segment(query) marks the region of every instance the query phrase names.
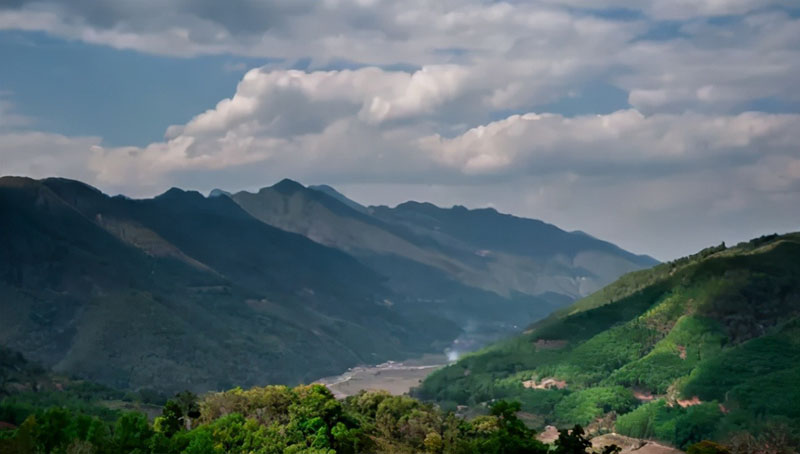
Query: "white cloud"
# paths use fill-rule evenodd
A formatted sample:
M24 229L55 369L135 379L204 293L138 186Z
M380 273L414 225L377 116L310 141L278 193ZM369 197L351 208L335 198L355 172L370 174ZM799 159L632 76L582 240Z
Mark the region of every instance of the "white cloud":
M94 181L94 175L88 168L88 155L90 149L100 143L100 139L96 137L72 137L36 131L29 131L5 132L0 131L0 175L16 175L37 178L56 176L61 176L89 181Z
M545 0L525 2L484 2L479 0L411 1L242 1L223 3L209 1L185 2L65 1L59 0L20 1L17 8L0 8L0 29L43 30L53 35L121 48L172 56L219 54L284 58L287 65L300 58L310 58L313 69L344 60L359 64L435 66L446 64L458 66L460 73L456 89L471 90L483 103L482 109L523 110L557 101L578 86L597 80L613 83L628 92L631 105L644 112L695 110L733 112L752 101L792 93L800 63L800 19L789 16L779 8L793 5L791 0L602 0ZM658 28L662 19L683 20L679 35L660 40L640 39ZM395 112L420 109L419 103L427 102L428 94L411 90L404 102L394 101ZM606 8L629 8L645 15L637 20L589 13ZM717 23L706 21L706 17L731 14L746 15ZM386 109L378 97L370 108L375 115ZM465 109L455 109L450 115L460 115ZM460 119L476 125L478 119Z
M635 110L623 110L611 114L569 118L552 114L535 114L517 115L472 129L455 138L443 138L438 135L421 138L421 145L439 161L468 174L539 174L568 169L582 169L615 168L605 173L620 172L643 167L654 168L653 172L669 172L673 166L684 166L711 161L718 165L732 158L739 159L771 153L797 153L800 142L800 115L777 115L753 112L730 116L712 116L688 113L679 115L665 114L646 116Z
M658 42L641 42L632 44L619 58L619 63L631 69L628 73L617 78L617 83L628 90L630 104L645 112L695 110L729 111L755 100L773 97L788 101L800 102L800 93L796 89L796 74L800 73L800 19L793 18L784 13L766 13L753 15L730 24L718 25L699 23L684 26L682 38Z
M524 2L362 0L195 2L57 1L19 2L20 8L0 7L0 29L39 30L65 38L162 55L187 57L206 54L231 54L228 70L242 71L236 56L284 58L287 62L247 71L232 96L184 124L167 127L166 140L143 147L106 147L99 138L74 138L18 129L29 125L0 99L0 156L3 173L70 176L133 195L151 195L170 186L252 188L285 177L344 185L369 202L427 199L442 203L483 204L585 230L642 251L655 251L665 258L706 245L716 232L730 239L800 224L800 214L788 208L800 198L800 116L747 111L765 98L800 104L796 75L800 73L800 20L779 8L794 3L780 0L544 0ZM629 109L568 117L540 110L597 82L613 85L628 94ZM678 243L688 229L694 232L681 248L657 246L659 237ZM354 62L355 70L314 70L338 61ZM634 9L630 17L591 13L604 8ZM310 70L285 70L282 66L310 57ZM661 20L669 20L678 30L663 32ZM405 71L385 69L391 65L419 68ZM731 16L719 22L708 17Z

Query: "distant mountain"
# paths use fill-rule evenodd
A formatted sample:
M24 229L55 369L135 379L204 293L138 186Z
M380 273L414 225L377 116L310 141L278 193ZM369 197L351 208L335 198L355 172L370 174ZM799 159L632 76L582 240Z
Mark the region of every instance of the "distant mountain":
M427 203L408 202L395 208L381 207L364 208L327 186L307 188L290 179L254 193L240 192L231 196L244 210L267 224L303 235L317 242L345 251L387 278L389 286L401 296L402 310L425 307L455 321L461 326L477 332L504 332L543 316L554 309L596 289L629 271L651 266L657 262L650 258L631 254L611 244L583 234L569 233L543 222L504 215L492 210L468 210L462 207L443 209Z
M80 182L60 179L35 180L8 177L0 179L0 328L0 343L54 370L71 373L119 388L218 389L238 385L301 382L336 373L356 364L378 362L442 348L459 333L458 327L421 309L406 315L390 306L396 294L385 286L384 278L345 253L256 220L227 197L204 197L198 193L173 189L153 199L139 200L108 196Z
M569 233L545 223L503 215L492 210L442 209L429 204L409 203L394 207L362 207L329 187L308 188L288 179L256 193L215 191L207 196L174 188L152 199L135 200L122 196L111 197L81 182L55 178L42 180L8 177L0 179L0 290L0 343L59 373L73 374L119 389L151 387L169 391L174 387L202 390L270 383L296 383L338 373L358 363L376 363L444 349L468 350L544 316L628 270L649 266L653 262L586 235Z
M706 438L721 438L740 430L758 432L778 423L796 427L800 421L800 295L800 233L762 237L730 248L722 246L706 249L696 255L626 275L610 285L539 322L519 336L491 346L431 375L416 393L450 408L460 404L475 406L499 398L519 400L534 424L570 425L578 422L597 432L611 431L639 438L655 438L683 447Z
M326 194L341 202L349 207L361 212L366 213L368 212L368 208L350 199L336 190L332 187L328 185L313 185L308 188L314 190L315 190Z
M541 221L502 214L491 208L470 210L462 206L456 206L449 209L441 208L429 203L407 202L394 208L372 207L373 216L385 222L404 227L418 237L433 241L443 250L460 255L462 261L472 263L477 272L464 277L465 281L500 294L519 292L534 295L550 292L576 297L585 296L607 284L626 272L653 266L659 262L650 257L631 254L612 244L581 233L571 233Z

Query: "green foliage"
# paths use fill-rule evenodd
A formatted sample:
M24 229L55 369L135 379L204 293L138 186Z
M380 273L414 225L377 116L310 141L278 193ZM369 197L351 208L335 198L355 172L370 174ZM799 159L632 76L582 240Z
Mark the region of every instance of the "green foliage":
M637 403L630 390L619 386L612 387L601 387L589 388L569 394L555 406L555 419L563 425L574 423L584 425L589 423L598 417L608 412L625 413L634 408Z
M668 406L662 399L642 406L633 411L618 418L616 424L617 431L622 434L638 438L655 438L667 441L683 448L689 445L715 436L720 422L724 415L716 402L704 403L686 408L675 406Z
M719 354L726 338L717 323L710 319L691 316L680 316L670 330L668 335L655 344L649 353L620 367L609 377L608 382L649 390L658 394L664 394L676 379L687 375L706 359L712 359Z
M183 412L180 406L177 402L170 400L165 405L163 409L161 418L158 419L158 431L167 437L171 437L182 428Z
M675 423L676 427L673 441L678 446L685 448L689 445L714 436L717 426L723 415L719 408L719 404L715 403L705 403L689 407L676 418Z
M95 417L61 408L41 409L14 431L0 432L0 453L19 453L43 452L56 454L82 452L98 454L265 454L301 453L306 454L406 453L457 454L547 454L548 448L536 439L536 432L528 429L518 416L521 404L499 401L493 405L489 413L470 422L442 412L433 406L405 396L392 396L384 392L364 392L338 402L324 386L312 385L293 388L278 386L246 390L236 389L223 393L211 394L198 403L202 413L191 430L174 423L182 412L177 400L169 400L152 426L142 413L124 412L111 427Z
M683 259L626 275L615 283L540 322L521 335L490 346L430 375L414 394L421 398L479 409L496 399L520 400L523 410L534 413L538 425L611 424L598 419L609 413L617 413L616 431L639 438L656 438L682 447L707 439L721 439L738 430L749 429L757 433L761 421L784 418L800 426L800 387L796 386L800 369L800 234L764 237L730 248L720 245ZM528 389L541 385L549 378L567 389ZM677 401L686 399L693 405L683 409ZM634 390L644 403L640 405L630 392Z
M114 427L113 436L111 441L114 448L118 452L142 453L147 452L150 439L154 433L145 415L140 413L131 412L129 413L124 413L117 421Z
M656 423L665 406L664 400L657 400L643 405L628 413L622 415L617 418L616 424L616 428L619 433L636 438L653 438L656 434Z

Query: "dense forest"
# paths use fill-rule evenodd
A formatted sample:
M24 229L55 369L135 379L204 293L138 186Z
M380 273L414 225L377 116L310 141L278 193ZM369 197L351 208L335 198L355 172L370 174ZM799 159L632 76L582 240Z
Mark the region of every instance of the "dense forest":
M439 402L444 409L462 406L479 409L498 399L518 400L533 426L583 424L598 432L611 431L637 438L656 439L683 449L708 438L727 443L745 432L760 436L777 432L790 434L800 426L800 260L800 234L762 237L727 249L724 245L707 249L695 255L624 276L615 283L536 324L521 335L489 347L429 376L415 395Z
M5 422L5 430L0 431L0 452L7 454L48 453L81 454L129 453L178 454L249 453L268 454L402 453L537 454L619 453L620 448L614 445L593 447L581 425L560 431L553 443L548 445L536 440L536 432L527 427L519 417L520 403L499 401L492 404L487 414L466 420L433 405L405 396L392 396L385 392L364 392L338 401L322 384L295 387L273 386L206 394L202 399L189 392L179 393L164 404L159 415L150 421L144 413L132 411L109 411L90 404L81 407L57 406L36 409L19 405L19 401L5 401L0 407L2 417L20 420L18 428ZM688 447L689 454L715 454L757 452L744 450L773 443L775 438L767 440L740 437L739 445L728 447L707 441ZM762 451L772 453L790 453L791 440L785 439L782 451Z

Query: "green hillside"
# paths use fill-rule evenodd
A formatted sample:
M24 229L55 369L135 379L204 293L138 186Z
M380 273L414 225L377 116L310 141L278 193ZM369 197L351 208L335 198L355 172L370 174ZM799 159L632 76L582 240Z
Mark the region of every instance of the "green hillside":
M617 282L534 325L522 335L491 346L431 375L416 392L421 397L441 402L444 406L467 405L478 408L495 399L517 399L536 425L581 423L600 431L613 429L615 417L617 432L636 437L652 437L683 447L704 438L719 438L743 428L755 431L769 422L786 421L796 426L800 421L800 297L800 234L763 237L728 249L723 246L707 249L696 255L623 276Z

